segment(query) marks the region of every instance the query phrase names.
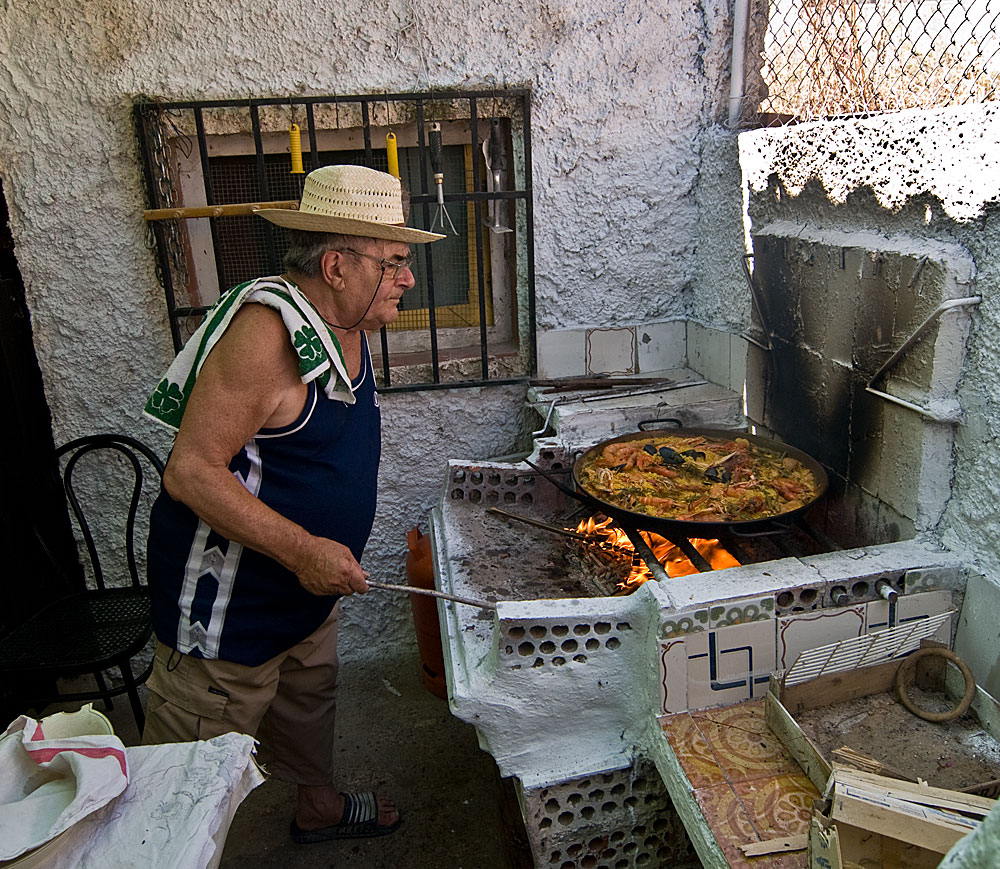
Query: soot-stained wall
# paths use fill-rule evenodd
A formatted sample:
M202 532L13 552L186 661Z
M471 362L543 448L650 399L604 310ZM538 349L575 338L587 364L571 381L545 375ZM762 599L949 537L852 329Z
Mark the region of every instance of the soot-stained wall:
M108 0L92 3L0 1L0 168L57 442L96 430L122 430L148 439L165 453L169 439L138 417L144 398L172 357L162 294L146 242L139 158L132 131L131 104L138 95L175 100L514 86L531 88L538 324L541 330L684 318L696 269L697 184L703 134L718 112L726 85L728 5L720 1L604 4L595 0L434 4L425 0L406 0L389 8L367 1L344 5L309 0L291 7L276 0L247 0L198 6L176 0ZM396 580L402 571L406 529L421 521L439 493L447 457L483 458L512 451L528 427L521 411L523 389L506 387L386 397L381 506L365 563L374 575ZM347 606L347 628L361 627L369 641L359 654L372 654L404 635L408 614L405 599L370 598Z
M760 130L740 135L740 158L753 227L759 229L782 221L797 225L801 233L815 239L826 234L864 232L898 248L904 241L909 254L919 257L921 252L944 263L958 258L946 252L958 250L973 262L968 291L983 298L978 306L942 315L946 317L972 317L966 360L956 392L965 417L954 428L953 455L942 457L949 490L936 530L940 540L979 567L995 599L1000 577L1000 518L995 507L1000 499L1000 452L997 447L1000 418L1000 302L996 291L1000 281L1000 108L990 105L927 112L915 111L841 122L817 122L779 130ZM998 638L994 618L970 644L994 651L986 656L995 662ZM700 284L697 293L711 296L715 289ZM908 336L893 333L892 340L899 343Z

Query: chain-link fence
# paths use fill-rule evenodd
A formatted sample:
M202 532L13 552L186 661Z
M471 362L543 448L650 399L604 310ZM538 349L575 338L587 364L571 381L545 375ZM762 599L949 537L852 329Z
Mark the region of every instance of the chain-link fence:
M751 27L748 63L749 72L742 114L743 125L776 124L865 113L962 105L1000 99L1000 4L994 0L877 0L870 2L844 0L765 0L765 5L754 10L757 27Z

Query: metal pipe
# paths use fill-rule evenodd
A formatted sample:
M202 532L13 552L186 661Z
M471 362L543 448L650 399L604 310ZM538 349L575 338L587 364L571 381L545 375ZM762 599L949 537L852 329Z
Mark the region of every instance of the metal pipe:
M537 437L543 435L548 428L556 406L560 399L554 399L550 406L544 422L542 426L539 430L531 432L532 436Z
M660 582L665 584L669 582L669 575L639 532L624 525L619 525L632 544L635 551L642 559L653 578Z
M770 329L764 311L762 303L758 295L748 263L755 256L752 254L744 254L741 259L741 264L751 297L752 304L757 312L766 343L762 343L757 339L750 335L748 331L742 332L740 336L769 353L772 349Z
M962 421L962 411L956 400L951 400L940 403L938 409L924 407L877 389L873 385L882 375L889 371L940 317L946 312L955 308L970 305L978 305L981 301L981 295L945 300L930 314L877 371L870 379L866 387L866 391L881 398L913 411L933 421L953 424Z
M587 542L596 544L601 542L593 536L570 530L524 516L512 513L496 507L490 507L487 512L502 516L506 518L513 519L560 535L569 537Z
M384 590L417 594L434 597L464 604L488 610L496 611L496 603L463 597L435 590L416 587L377 582L369 579L366 583L373 588Z
M729 129L735 129L739 122L744 94L746 42L747 36L749 12L749 0L734 0L733 39L729 101L728 124Z

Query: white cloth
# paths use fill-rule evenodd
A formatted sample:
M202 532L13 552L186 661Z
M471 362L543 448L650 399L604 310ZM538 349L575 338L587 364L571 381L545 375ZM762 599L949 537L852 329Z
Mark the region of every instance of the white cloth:
M253 759L255 741L248 735L230 733L205 741L125 748L130 776L129 786L116 798L80 820L49 846L43 865L48 869L107 869L111 867L141 867L145 869L211 869L218 866L233 815L246 795L265 780Z
M281 277L271 277L243 283L223 294L175 358L147 401L144 411L145 415L175 430L179 428L187 402L203 364L241 306L247 303L264 304L279 311L298 359L298 365L301 382L308 383L315 379L328 398L351 404L355 401L340 344L336 336L297 286Z
M40 722L22 715L9 726L0 741L0 859L9 860L42 845L67 830L123 792L128 784L128 765L124 745L114 735L93 735L46 739Z

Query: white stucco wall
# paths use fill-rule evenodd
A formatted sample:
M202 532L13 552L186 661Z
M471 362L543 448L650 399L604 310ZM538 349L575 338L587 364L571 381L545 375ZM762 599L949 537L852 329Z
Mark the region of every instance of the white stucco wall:
M703 131L724 103L728 7L722 0L699 3L579 0L439 4L418 0L397 4L304 2L290 6L277 0L244 0L199 6L177 0L112 0L80 4L61 0L0 0L0 169L57 443L96 430L121 430L147 438L165 453L166 437L139 418L139 407L172 355L162 295L145 241L139 161L131 124L131 101L140 94L170 100L423 90L457 87L528 86L532 91L538 328L610 325L684 317L694 274L698 211L694 195ZM406 529L423 520L440 487L446 457L485 457L512 451L524 429L521 388L494 388L386 397L382 502L365 564L382 576L402 570ZM350 605L346 621L372 638L367 654L377 654L379 642L397 640L407 615L403 600Z

